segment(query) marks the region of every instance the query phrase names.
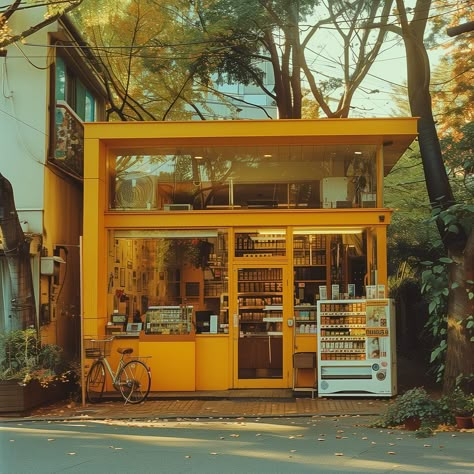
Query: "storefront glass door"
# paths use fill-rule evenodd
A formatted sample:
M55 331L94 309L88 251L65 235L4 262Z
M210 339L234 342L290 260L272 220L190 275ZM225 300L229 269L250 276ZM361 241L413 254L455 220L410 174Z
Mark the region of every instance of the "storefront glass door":
M237 311L234 325L237 355L236 360L236 385L240 387L285 387L285 377L286 353L285 344L287 329L287 320L285 306L285 294L287 290L286 266L248 266L239 266L235 271L237 290Z

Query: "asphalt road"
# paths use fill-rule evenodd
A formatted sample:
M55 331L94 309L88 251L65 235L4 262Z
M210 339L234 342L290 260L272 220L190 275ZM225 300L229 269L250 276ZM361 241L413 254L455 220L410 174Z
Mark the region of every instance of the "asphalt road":
M20 421L0 423L0 474L115 473L207 473L359 473L474 473L474 432L441 432L430 438L417 439L413 433L396 430L367 428L370 417L306 417L193 419L148 421L103 420L99 421Z

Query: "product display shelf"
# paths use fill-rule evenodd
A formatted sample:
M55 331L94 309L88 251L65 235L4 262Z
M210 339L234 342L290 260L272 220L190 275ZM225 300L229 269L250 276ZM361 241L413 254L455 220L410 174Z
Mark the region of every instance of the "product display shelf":
M352 300L323 300L318 302L318 396L330 395L335 396L390 395L396 392L395 386L393 344L394 333L392 305L389 300L369 300L356 299Z
M298 303L314 303L314 296L319 293L319 286L327 284L328 274L328 261L327 236L323 235L310 235L295 235L293 239L293 259L295 292L295 296Z
M239 269L238 291L239 313L239 330L241 336L282 335L282 327L283 317L282 300L283 296L281 279L282 275L281 269Z
M301 339L303 338L309 343L312 338L316 339L317 327L317 305L302 304L294 306L294 342L293 365L293 383L292 387L294 392L310 392L313 399L317 389L316 383L317 381L317 363L316 352L310 351L298 351L298 345L297 338ZM306 372L305 384L302 384L299 380L301 372Z
M150 306L146 312L145 321L145 334L166 335L190 335L192 331L193 306L187 306L182 305L178 306Z
M295 334L316 334L317 330L317 305L295 305L294 310Z
M321 302L319 305L320 323L319 344L320 360L340 360L349 361L366 359L366 339L365 335L366 319L366 311L365 301L334 300L331 302Z

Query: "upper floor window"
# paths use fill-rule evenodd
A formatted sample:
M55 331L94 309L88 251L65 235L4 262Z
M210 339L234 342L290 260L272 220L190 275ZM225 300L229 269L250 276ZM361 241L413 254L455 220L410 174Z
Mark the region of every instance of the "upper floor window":
M50 160L69 173L79 178L83 178L83 163L84 159L83 146L84 139L83 122L95 121L97 115L96 96L86 85L73 68L61 57L57 55L55 66L55 95L53 105L55 113L51 118L51 126L54 131L51 135Z
M83 83L70 67L69 68L63 59L59 55L56 59L56 101L62 101L66 102L82 121L95 121L95 98L93 94Z
M109 163L111 190L109 208L117 210L172 210L232 209L325 208L376 207L376 145L339 145L309 146L296 144L283 146L258 146L174 147L133 150L133 154L117 154Z

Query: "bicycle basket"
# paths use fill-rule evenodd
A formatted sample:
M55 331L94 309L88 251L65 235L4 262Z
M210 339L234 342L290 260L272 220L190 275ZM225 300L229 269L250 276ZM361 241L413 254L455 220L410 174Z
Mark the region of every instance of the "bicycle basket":
M101 339L97 338L85 339L84 342L85 354L86 358L97 358L107 356L109 356L111 352L111 343L114 337L106 339Z

